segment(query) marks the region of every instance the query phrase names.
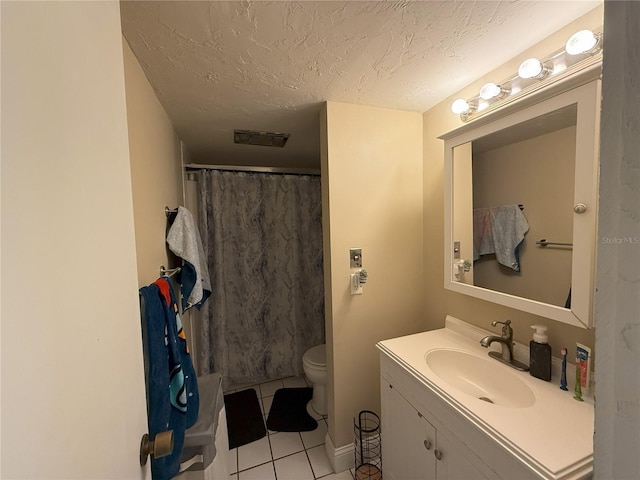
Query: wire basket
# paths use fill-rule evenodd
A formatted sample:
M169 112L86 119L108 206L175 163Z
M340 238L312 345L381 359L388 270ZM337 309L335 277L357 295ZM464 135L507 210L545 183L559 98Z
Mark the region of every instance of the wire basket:
M355 465L355 480L382 480L382 462L381 447L380 420L377 414L368 410L363 410L358 415L358 420L354 419L354 443Z

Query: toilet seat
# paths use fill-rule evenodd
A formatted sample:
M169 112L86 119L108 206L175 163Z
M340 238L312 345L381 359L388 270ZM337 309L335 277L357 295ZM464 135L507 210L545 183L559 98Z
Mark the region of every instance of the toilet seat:
M307 350L303 356L303 362L311 366L318 367L326 367L326 344L322 344L311 348Z

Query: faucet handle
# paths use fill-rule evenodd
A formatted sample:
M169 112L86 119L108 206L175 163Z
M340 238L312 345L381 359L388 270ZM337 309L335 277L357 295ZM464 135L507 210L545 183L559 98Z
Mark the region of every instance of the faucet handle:
M497 326L497 324L502 324L508 326L511 324L511 320L507 320L503 322L501 321L494 321L492 322L492 326Z
M502 330L502 335L507 338L511 338L513 335L513 330L511 326L511 320L507 320L503 322L501 321L494 321L492 322L492 326L496 327L498 323L503 325Z

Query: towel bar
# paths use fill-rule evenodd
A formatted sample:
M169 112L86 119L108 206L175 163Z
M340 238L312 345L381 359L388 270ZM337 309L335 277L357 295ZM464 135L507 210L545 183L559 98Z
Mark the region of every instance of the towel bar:
M555 246L565 246L572 247L573 245L572 243L554 242L547 241L546 239L542 239L538 241L537 240L536 244L542 246L540 247L545 247L550 245Z

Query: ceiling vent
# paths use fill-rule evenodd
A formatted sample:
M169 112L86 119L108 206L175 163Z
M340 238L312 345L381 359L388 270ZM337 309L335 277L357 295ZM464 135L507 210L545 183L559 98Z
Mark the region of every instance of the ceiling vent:
M275 147L284 147L289 137L289 133L266 132L234 129L234 143L240 144Z

